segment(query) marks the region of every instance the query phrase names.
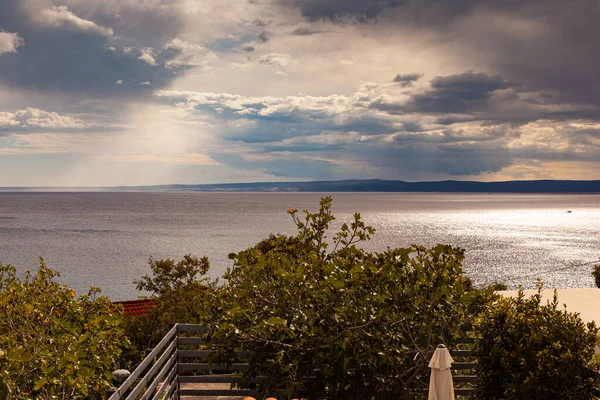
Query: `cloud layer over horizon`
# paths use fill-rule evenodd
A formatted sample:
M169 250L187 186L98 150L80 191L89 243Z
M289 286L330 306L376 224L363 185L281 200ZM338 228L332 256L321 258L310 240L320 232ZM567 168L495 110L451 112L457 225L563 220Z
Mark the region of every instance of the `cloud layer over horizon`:
M417 180L600 179L600 76L595 72L600 61L595 42L600 30L594 20L600 16L600 5L588 0L560 1L424 0L225 0L217 2L194 0L6 0L0 4L0 186L95 186L371 178Z

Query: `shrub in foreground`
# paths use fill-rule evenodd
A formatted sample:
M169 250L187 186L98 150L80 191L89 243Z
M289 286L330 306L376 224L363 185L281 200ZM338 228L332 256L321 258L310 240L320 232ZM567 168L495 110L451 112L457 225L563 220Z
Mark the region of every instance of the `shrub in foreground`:
M170 329L174 323L199 323L203 314L202 307L206 291L213 291L214 283L210 283L205 276L209 269L210 265L206 257L198 258L191 255L185 255L180 261L176 262L171 259L162 259L156 260L150 257L149 264L151 273L143 276L140 281L135 281L138 290L150 292L152 298L156 298L156 306L151 312L142 316L131 316L126 318L126 333L131 343L131 347L127 349L120 361L128 368L133 370L136 365L143 360L148 350L154 347Z
M596 265L594 265L593 268L592 274L594 278L596 287L600 288L600 264Z
M233 255L234 267L224 276L225 284L215 293L212 312L206 314L212 341L226 356L234 349L250 350L252 354L246 376L264 376L268 379L259 388L266 394L280 388L292 396L307 392L314 399L393 399L416 398L417 389L426 387L429 371L427 365L436 345L441 342L452 345L462 325L467 324L485 302L485 293L472 289L462 270L463 250L447 246L398 248L372 254L355 246L358 242L369 239L375 230L364 224L357 213L350 224L343 224L339 232L327 240L328 229L334 218L331 214L331 198L322 199L318 213L305 212L304 218L299 217L296 210L288 210L298 227L297 236L272 235L252 248Z
M478 391L481 399L535 400L574 399L588 400L592 398L591 390L597 384L597 380L588 368L593 367L592 362L598 329L594 323L585 324L576 313L569 313L558 308L558 298L555 290L553 301L542 305L541 296L541 284L538 284L538 293L526 299L521 289L517 298L501 298L483 315L477 327L478 339L476 346L480 364Z
M23 281L17 278L14 267L0 265L0 393L11 399L88 399L99 398L112 384L112 371L116 369L116 361L124 344L123 331L123 321L120 313L106 297L95 297L99 290L92 288L87 296L75 297L75 292L53 280L58 274L45 266L42 259L36 275L26 271Z

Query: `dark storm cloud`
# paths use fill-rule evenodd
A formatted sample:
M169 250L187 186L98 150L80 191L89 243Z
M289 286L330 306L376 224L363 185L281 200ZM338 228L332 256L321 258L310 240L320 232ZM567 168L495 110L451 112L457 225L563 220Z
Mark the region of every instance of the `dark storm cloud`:
M514 83L508 81L499 76L490 76L486 74L469 71L461 74L436 77L430 81L430 89L423 92L417 92L411 95L410 100L406 103L389 103L382 100L374 100L370 107L393 114L414 113L444 114L449 113L467 113L479 110L485 109L487 101L495 91L516 87Z
M321 33L321 31L317 29L315 29L308 27L300 27L292 31L292 35L301 36L308 36Z
M407 87L412 85L412 83L420 79L423 75L424 74L412 73L410 74L398 74L394 77L393 82L399 83L402 87Z
M528 0L367 0L278 0L281 5L297 8L308 21L326 19L335 22L344 22L349 19L360 22L383 25L381 30L408 29L412 32L421 30L429 35L437 33L433 40L446 45L456 45L472 59L487 65L492 70L510 79L521 82L531 90L556 92L556 96L567 102L578 102L600 105L600 76L597 72L600 61L597 40L600 35L600 7L597 0Z
M434 78L430 83L432 89L424 93L415 94L407 106L407 111L430 113L465 113L481 107L484 102L488 99L494 91L514 87L513 83L509 82L498 76L489 76L483 73L475 73L471 71L461 74Z
M140 42L164 45L165 35L173 35L181 28L177 19L167 20L156 17L152 19L147 11L142 10L138 16L132 8L124 8L118 18L100 12L94 13L58 7L42 10L25 10L23 3L12 0L0 3L0 28L14 30L23 38L25 45L18 48L18 52L2 59L0 63L0 83L12 87L76 93L121 94L150 93L152 86L141 84L148 81L155 87L161 87L169 83L176 76L176 70L167 68L162 64L152 65L140 58ZM57 21L47 22L49 16L54 17ZM128 52L122 50L130 46L134 49ZM167 53L162 59L169 59ZM122 34L140 36L122 36Z
M455 16L463 14L471 10L479 2L475 0L381 0L278 0L282 4L298 8L303 16L310 20L328 19L338 21L350 18L360 21L366 21L377 17L392 9L402 9L404 13L413 17L421 17L426 16L440 19L444 16Z
M269 34L265 31L264 31L259 34L258 39L260 42L265 43L269 41L270 39Z

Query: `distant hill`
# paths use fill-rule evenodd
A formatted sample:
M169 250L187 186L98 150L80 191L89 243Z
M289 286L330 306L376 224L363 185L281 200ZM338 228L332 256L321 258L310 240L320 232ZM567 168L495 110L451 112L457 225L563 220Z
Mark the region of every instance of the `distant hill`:
M560 180L510 181L498 182L456 181L410 182L395 180L375 180L314 181L310 182L267 182L245 183L211 184L183 185L176 184L170 185L106 187L42 187L0 188L0 191L111 191L178 192L453 192L476 193L600 193L600 180L588 181Z
M395 180L346 180L342 181L285 182L253 183L214 184L198 185L170 185L146 187L151 190L219 192L369 192L461 192L490 193L600 193L600 180L590 181L550 180L493 182L459 181L411 182Z

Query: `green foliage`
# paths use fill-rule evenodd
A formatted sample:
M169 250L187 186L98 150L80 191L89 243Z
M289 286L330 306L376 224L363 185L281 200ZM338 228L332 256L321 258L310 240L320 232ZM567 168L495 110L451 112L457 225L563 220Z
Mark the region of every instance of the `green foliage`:
M495 282L491 284L490 283L489 287L491 290L496 291L503 291L508 290L508 288L506 284L502 282Z
M428 361L438 343L453 344L462 325L468 324L491 293L472 290L462 271L463 250L441 245L430 248L415 246L404 249L389 249L381 253L369 253L355 246L359 242L369 239L375 229L364 224L358 212L350 224L343 224L339 232L328 240L327 233L334 218L331 212L331 197L322 198L318 213L305 212L302 219L294 208L289 211L299 230L295 237L272 235L254 247L233 255L234 266L224 277L226 282L213 296L212 309L205 314L206 324L211 327L211 341L224 354L230 354L233 349L252 350L248 376L264 376L268 378L260 388L265 393L281 388L291 395L310 393L311 398L344 399L391 399L414 398L417 389L425 387L429 374ZM334 249L327 253L328 245Z
M592 274L594 278L596 286L599 288L600 288L600 264L596 265L594 265L593 269Z
M124 343L123 334L123 321L119 311L106 297L95 297L99 290L92 288L87 296L75 297L74 291L52 280L59 274L46 267L42 259L36 275L26 271L23 281L17 278L14 267L0 265L0 353L0 397L15 399L84 399L99 398L112 384L112 374Z
M140 281L134 281L138 290L143 290L151 292L155 296L160 296L175 292L190 285L194 285L200 283L197 279L198 275L204 275L208 272L210 265L207 256L200 259L189 254L177 263L172 259L160 260L156 260L151 257L149 263L152 273L151 275L144 275Z
M480 364L478 392L482 399L501 399L514 400L523 399L542 400L565 399L592 399L591 390L598 381L587 368L593 366L594 348L598 331L594 323L584 324L576 313L569 313L558 308L558 298L555 290L553 300L542 305L541 296L542 285L538 284L538 293L526 299L521 289L517 298L501 298L487 312L483 313L480 323L476 327L479 338L476 346Z
M210 283L206 277L202 277L208 272L210 265L207 257L199 258L187 254L177 264L173 259L157 260L150 258L149 263L151 274L143 276L141 280L135 282L138 290L151 291L152 297L157 299L155 309L143 316L135 317L127 317L126 332L132 346L126 351L121 360L125 366L132 369L136 365L144 358L147 350L153 348L175 323L198 323L203 313L202 306L206 293L214 290L215 283Z

